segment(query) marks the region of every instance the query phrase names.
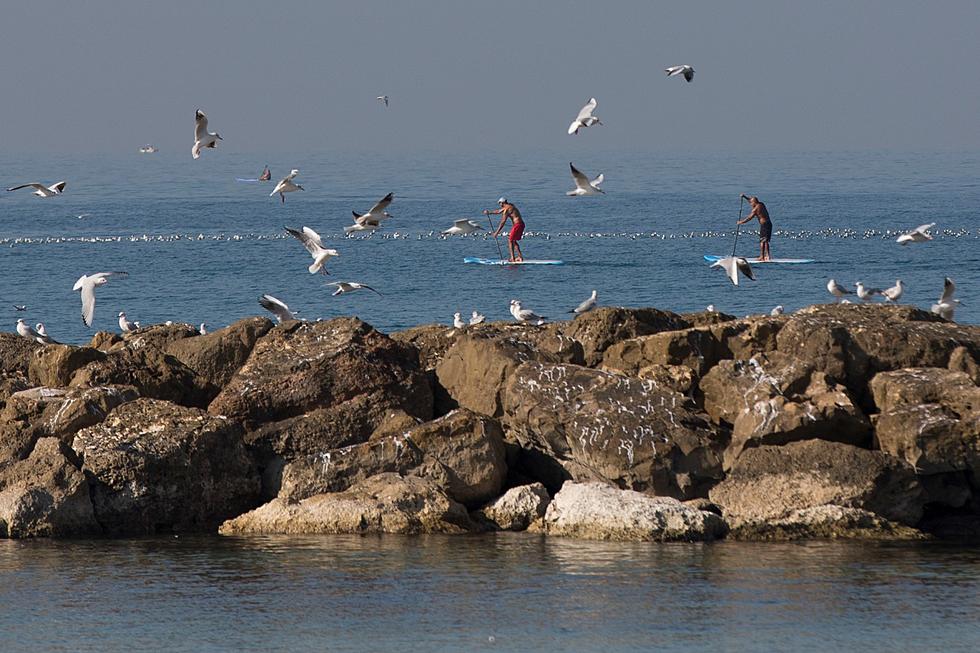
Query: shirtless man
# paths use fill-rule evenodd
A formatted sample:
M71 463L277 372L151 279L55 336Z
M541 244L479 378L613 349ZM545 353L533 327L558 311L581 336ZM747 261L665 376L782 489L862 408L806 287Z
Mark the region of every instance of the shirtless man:
M747 196L742 193L741 198L748 199L753 211L745 218L737 223L739 226L745 224L753 219L758 219L759 223L760 245L760 252L759 261L767 261L771 259L770 242L772 231L772 223L765 204L759 200L756 196Z
M508 245L511 262L519 262L524 260L523 255L518 242L522 237L525 228L525 224L519 211L516 206L509 202L504 196L498 199L500 209L493 211L483 210L484 215L500 214L502 217L499 225L492 237L499 236L509 218L513 224L508 239Z

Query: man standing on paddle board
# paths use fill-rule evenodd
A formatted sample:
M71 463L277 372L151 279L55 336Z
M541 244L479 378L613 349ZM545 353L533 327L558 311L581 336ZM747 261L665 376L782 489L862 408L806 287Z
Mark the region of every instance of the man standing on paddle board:
M772 231L772 223L765 204L759 200L757 196L747 196L742 193L741 198L748 199L753 211L745 218L737 223L739 226L745 224L753 219L758 219L760 225L759 229L760 239L760 252L759 261L766 261L771 260L770 243Z
M483 210L484 215L501 214L502 218L498 227L492 237L497 237L503 229L508 219L512 221L513 225L510 231L508 239L508 245L511 262L523 262L523 255L518 242L522 237L525 228L525 224L519 211L516 206L509 202L505 197L502 197L497 200L501 208L494 211Z

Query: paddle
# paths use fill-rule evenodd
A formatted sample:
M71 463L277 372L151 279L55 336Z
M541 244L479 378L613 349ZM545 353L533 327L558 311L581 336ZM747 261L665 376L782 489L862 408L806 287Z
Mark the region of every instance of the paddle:
M734 240L732 254L734 258L736 249L740 226L738 223L741 219L742 210L743 208L744 194L740 194L740 200L738 220L736 226L736 232Z
M503 260L502 253L498 238L496 235L490 215L489 216L489 212L487 215L488 219L488 223L490 227L491 233L494 233L495 243L496 241L498 252L498 256L500 260Z

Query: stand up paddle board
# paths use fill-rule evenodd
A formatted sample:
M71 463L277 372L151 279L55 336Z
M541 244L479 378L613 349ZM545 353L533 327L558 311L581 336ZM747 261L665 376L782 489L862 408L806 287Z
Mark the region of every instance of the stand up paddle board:
M466 264L495 265L507 266L512 265L562 265L564 262L560 260L540 260L526 259L522 261L515 262L505 259L491 259L476 257L465 257L463 261Z
M236 178L236 181L242 183L258 183L260 180L256 178Z
M817 262L813 259L778 258L765 261L759 261L758 259L745 257L748 262L753 265L760 264L808 264ZM708 262L713 263L728 256L710 255L704 255L704 260Z

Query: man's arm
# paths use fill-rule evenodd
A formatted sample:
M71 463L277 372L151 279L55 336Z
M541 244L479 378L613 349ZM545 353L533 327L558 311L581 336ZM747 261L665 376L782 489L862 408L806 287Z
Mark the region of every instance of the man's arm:
M506 223L507 219L507 215L502 215L501 221L493 235L494 238L501 233Z
M753 219L757 218L759 214L759 207L755 207L751 213L742 220L738 221L736 224L741 225L745 224Z

